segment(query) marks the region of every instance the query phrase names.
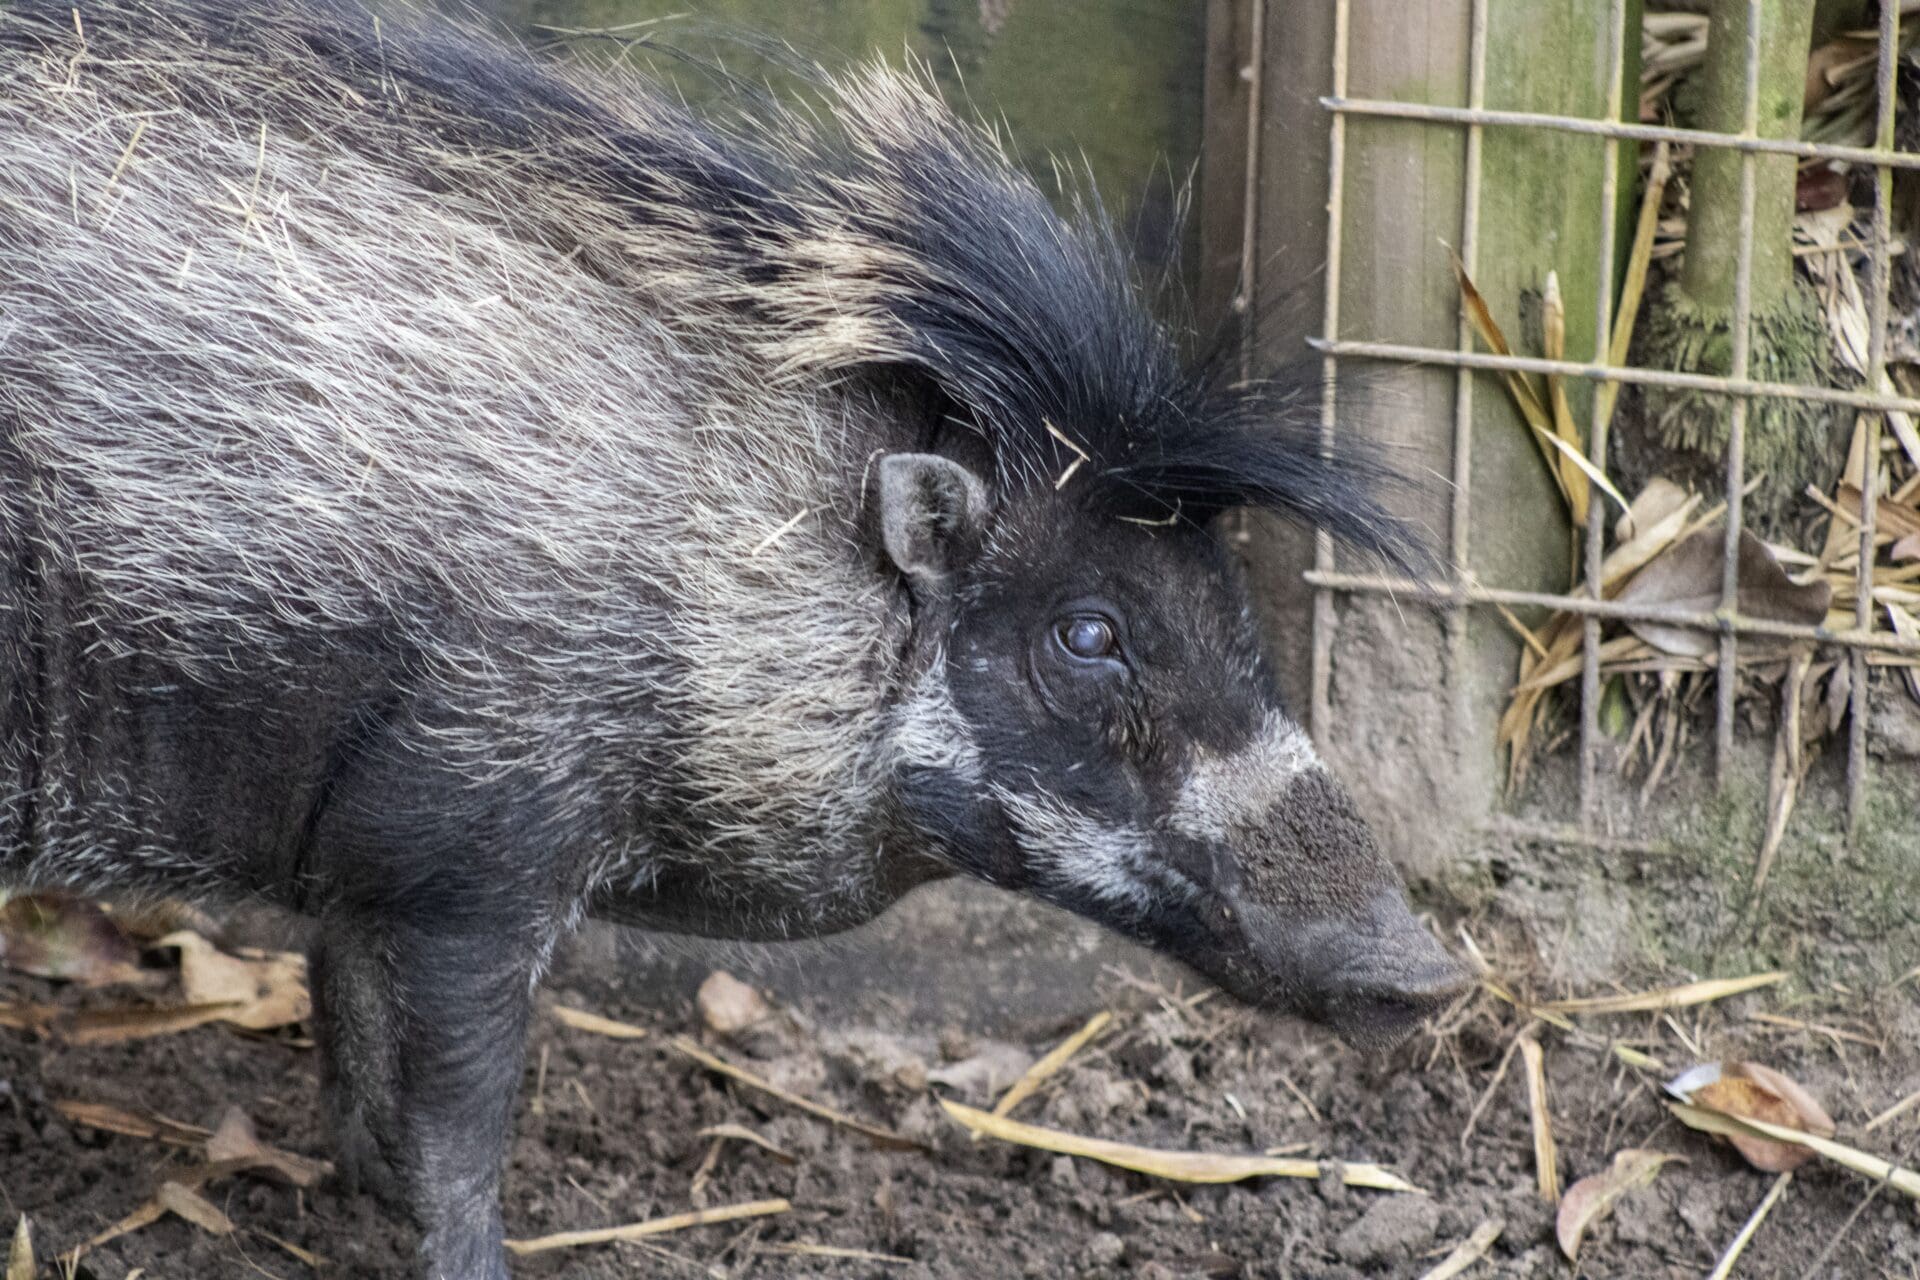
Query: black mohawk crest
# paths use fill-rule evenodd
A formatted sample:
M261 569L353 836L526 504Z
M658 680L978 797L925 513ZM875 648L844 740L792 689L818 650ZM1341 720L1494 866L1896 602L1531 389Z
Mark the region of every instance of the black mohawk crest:
M1404 570L1428 567L1425 539L1381 503L1381 495L1405 480L1370 453L1323 443L1307 384L1229 383L1183 357L1169 330L1155 319L1111 217L1089 185L1060 213L984 129L958 121L921 80L874 68L829 85L838 127L808 139L808 164L790 160L792 171L812 173L806 203L832 212L833 223L788 246L780 278L759 300L785 331L774 352L784 369L904 366L927 376L992 450L1003 491L1049 490L1073 467L1062 497L1143 524L1207 520L1227 508L1258 507L1320 527L1341 541Z

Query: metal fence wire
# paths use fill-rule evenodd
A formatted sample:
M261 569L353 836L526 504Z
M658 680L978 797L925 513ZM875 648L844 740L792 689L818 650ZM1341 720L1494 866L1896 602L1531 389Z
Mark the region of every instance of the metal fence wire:
M1718 607L1708 612L1602 598L1603 505L1590 503L1585 540L1585 594L1559 594L1481 586L1463 572L1450 582L1337 570L1331 540L1321 532L1307 579L1313 589L1310 728L1323 741L1331 723L1330 682L1339 593L1386 595L1425 601L1445 611L1450 674L1462 671L1468 608L1493 605L1551 607L1582 618L1578 826L1507 824L1510 830L1601 846L1616 842L1598 828L1596 775L1601 745L1601 623L1609 619L1678 625L1718 634L1715 773L1724 779L1735 743L1736 658L1744 641L1763 636L1840 647L1850 668L1846 773L1848 823L1860 818L1866 781L1870 654L1920 652L1920 643L1873 627L1877 460L1884 413L1920 414L1920 400L1891 393L1887 374L1893 169L1920 169L1920 154L1895 150L1894 134L1900 3L1882 0L1880 8L1875 145L1869 148L1758 137L1762 0L1748 0L1744 127L1735 135L1622 121L1626 84L1627 0L1612 0L1606 48L1609 80L1603 119L1486 109L1488 0L1472 0L1467 106L1455 107L1347 96L1351 0L1335 0L1331 94L1323 99L1330 131L1324 313L1315 346L1323 358L1322 433L1335 432L1342 360L1405 362L1456 369L1448 548L1455 568L1467 568L1472 501L1473 396L1479 370L1513 370L1587 380L1598 404L1608 382L1697 390L1728 397L1730 439L1725 458L1725 537ZM1587 362L1480 353L1463 307L1454 349L1368 340L1341 333L1342 232L1348 121L1355 117L1387 118L1464 131L1464 187L1458 253L1470 275L1478 254L1483 138L1488 129L1555 130L1599 137L1605 149L1596 281L1615 280L1615 217L1620 146L1650 141L1734 149L1741 154L1740 239L1729 374L1721 376L1616 366L1610 362L1611 289L1596 289L1593 356ZM1873 166L1876 195L1872 213L1868 367L1864 390L1764 381L1749 376L1756 160L1763 152ZM1837 629L1742 616L1737 606L1747 421L1752 400L1764 397L1823 402L1862 411L1865 439L1855 611L1851 628ZM1603 471L1609 466L1608 414L1595 412L1587 456ZM1463 700L1454 697L1455 715L1465 717ZM1264 4L1254 3L1256 33Z

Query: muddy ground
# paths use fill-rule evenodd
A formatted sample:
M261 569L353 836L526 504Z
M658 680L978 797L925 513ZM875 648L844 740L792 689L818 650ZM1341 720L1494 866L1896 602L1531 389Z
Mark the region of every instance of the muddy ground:
M1862 1123L1920 1085L1910 1046L1920 1042L1920 982L1870 991L1775 988L1674 1016L1586 1017L1575 1035L1542 1027L1553 1130L1567 1181L1598 1171L1619 1148L1648 1146L1686 1156L1594 1229L1575 1269L1556 1250L1552 1211L1538 1198L1525 1082L1518 1058L1488 1093L1521 1019L1484 994L1391 1055L1361 1055L1316 1030L1236 1009L1171 969L1085 941L1075 927L980 894L920 908L950 925L930 949L886 939L765 960L730 955L728 965L774 995L774 1017L728 1038L710 1032L690 996L711 954L640 955L591 939L556 976L535 1032L504 1196L509 1234L525 1237L772 1197L792 1201L785 1215L527 1258L517 1276L879 1277L944 1280L1085 1276L1216 1277L1418 1276L1487 1219L1505 1228L1470 1276L1698 1277L1706 1274L1774 1180L1667 1116L1654 1073L1625 1066L1608 1038L1628 1039L1674 1070L1702 1057L1753 1057L1800 1079L1828 1105L1845 1139L1913 1161L1920 1142L1920 1107L1865 1135ZM0 1028L0 1209L31 1218L43 1260L124 1217L194 1153L72 1124L50 1105L72 1097L212 1127L233 1104L248 1111L265 1141L324 1156L314 1112L316 1057L295 1032L261 1036L207 1027L128 1044L80 1048ZM410 1238L369 1199L239 1175L207 1190L242 1230L222 1239L172 1218L102 1245L79 1264L78 1277L202 1280L314 1274L270 1236L325 1257L324 1275L407 1276ZM1015 1114L1074 1132L1166 1147L1240 1151L1296 1145L1317 1158L1385 1163L1431 1193L1422 1197L1349 1189L1332 1178L1188 1187L967 1135L941 1113L935 1093L986 1104L1014 1072L1102 1007L1115 1010L1114 1026ZM1798 1172L1735 1269L1743 1277L1920 1277L1920 1215L1905 1197L1818 1163ZM795 1091L926 1144L926 1150L892 1150L715 1076L668 1044L683 1033ZM0 972L0 1002L101 1003L114 997ZM646 1039L620 1041L560 1025L555 1002L648 1027ZM793 1160L733 1139L714 1149L703 1127L745 1125ZM795 1244L867 1252L887 1259L793 1253ZM1826 1027L1822 1031L1755 1019L1755 1013Z

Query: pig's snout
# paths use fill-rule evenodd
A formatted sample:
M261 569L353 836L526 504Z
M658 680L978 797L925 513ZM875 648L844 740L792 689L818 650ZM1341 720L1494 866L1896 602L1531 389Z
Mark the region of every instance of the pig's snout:
M1413 1032L1422 1020L1443 1009L1470 986L1470 975L1420 926L1397 888L1380 891L1358 915L1325 918L1289 928L1256 931L1252 940L1256 951L1277 971L1296 973L1303 1011L1326 1024L1356 1049L1385 1049L1397 1044Z

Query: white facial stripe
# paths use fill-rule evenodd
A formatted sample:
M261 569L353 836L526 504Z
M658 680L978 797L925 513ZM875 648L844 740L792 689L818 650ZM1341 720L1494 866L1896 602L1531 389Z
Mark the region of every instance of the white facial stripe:
M1235 829L1260 824L1302 772L1322 767L1305 732L1278 713L1269 715L1260 732L1244 747L1230 755L1198 755L1168 818L1173 829L1195 839L1224 840Z
M1154 881L1149 876L1151 842L1146 833L1133 826L1108 824L1073 808L1047 792L1023 793L996 785L993 792L1010 819L1037 876L1060 887L1079 888L1104 901L1144 908L1155 895Z
M898 706L891 746L898 759L909 764L952 771L976 786L983 775L978 749L966 721L954 704L944 655L936 659L920 677L911 694Z

